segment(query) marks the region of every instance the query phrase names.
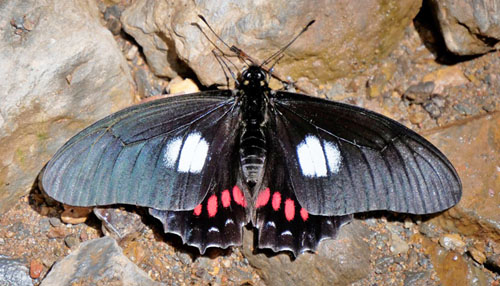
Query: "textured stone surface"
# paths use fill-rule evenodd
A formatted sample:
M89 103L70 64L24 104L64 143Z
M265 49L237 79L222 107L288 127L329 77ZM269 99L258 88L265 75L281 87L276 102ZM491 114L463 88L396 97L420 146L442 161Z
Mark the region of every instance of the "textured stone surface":
M452 52L459 55L471 55L484 53L500 47L500 0L431 0L435 14L438 20L447 48Z
M333 240L323 240L315 253L304 253L293 260L287 252L269 256L263 253L255 254L250 247L252 244L252 239L251 235L245 235L243 246L243 253L252 265L258 269L262 279L269 285L347 285L363 278L371 273L369 257L370 253L369 245L367 242L370 232L367 227L355 220L350 223L342 227L338 237Z
M500 244L500 164L500 112L489 115L472 119L460 124L443 129L431 134L428 138L446 154L457 170L462 181L463 187L463 193L462 198L458 205L446 212L443 216L439 216L431 221L439 224L447 230L455 232L482 240L490 240Z
M70 285L81 283L86 283L82 285L92 285L92 282L98 285L125 285L132 286L139 285L144 286L161 285L163 284L151 280L146 273L133 263L122 253L122 249L118 246L115 240L109 237L104 237L82 243L78 249L66 257L55 265L42 282L41 286L47 286Z
M29 275L29 271L24 262L14 259L12 259L2 255L0 255L0 285L12 286L16 285L17 286L32 286L33 284L32 280Z
M0 87L0 176L0 213L4 212L22 195L31 187L43 165L70 136L99 118L128 105L132 102L132 83L127 65L110 32L100 24L97 5L93 0L79 1L58 1L54 0L34 1L5 1L0 4Z
M286 1L236 1L232 0L218 1L163 1L139 0L123 13L121 19L125 30L132 35L141 46L154 72L158 75L173 77L181 66L178 59L184 62L195 72L202 83L208 85L215 83L226 84L223 72L212 53L214 46L205 38L216 39L198 18L198 14L204 15L214 30L230 45L235 45L257 59L263 60L284 46L310 21L315 19L316 23L289 48L279 64L280 72L295 79L304 76L324 82L365 68L367 64L388 54L403 35L405 29L418 11L421 1L383 1L379 0L357 1L304 1L300 0ZM206 37L195 25L191 23L196 23L205 31ZM218 46L227 52L227 48L217 41ZM231 60L241 65L235 58Z
M490 259L500 254L500 127L500 112L472 119L438 131L431 134L428 138L445 153L456 168L462 181L463 187L463 196L458 205L426 222L422 226L427 229L439 226L441 230L451 232L441 237L455 237L458 244L453 246L454 251L441 251L441 247L430 242L425 245L427 253L429 254L443 285L457 285L458 281L482 281L486 279L478 267L474 266L469 259L460 254L467 250L475 260L489 263L492 268L500 268L500 262ZM465 247L461 238L457 234L462 235L469 244ZM486 285L481 283L472 285ZM440 239L444 244L445 239Z

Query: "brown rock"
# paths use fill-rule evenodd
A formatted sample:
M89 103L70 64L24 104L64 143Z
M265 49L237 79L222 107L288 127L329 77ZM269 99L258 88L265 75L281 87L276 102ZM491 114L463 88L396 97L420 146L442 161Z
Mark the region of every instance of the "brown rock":
M465 243L462 239L459 234L453 233L452 234L448 233L440 237L439 240L440 245L446 249L447 250L453 250L461 254L465 253L465 248L466 244Z
M483 252L478 249L474 247L470 248L469 247L469 251L473 259L477 262L481 264L484 264L486 260L486 256Z
M77 224L85 222L87 220L88 216L92 211L92 208L86 207L76 207L64 205L65 209L61 215L61 220L65 223L73 224Z
M426 238L422 240L422 244L424 251L429 257L440 280L442 286L470 285L466 282L470 280L468 276L469 267L467 263L461 255L452 251L450 252L446 251L438 245Z
M60 227L55 227L51 228L47 234L47 237L52 238L62 238L66 236L67 232L66 228L63 226L58 226Z
M458 233L466 237L471 237L479 241L491 241L498 244L500 240L500 213L498 209L500 202L500 178L499 174L500 150L500 112L472 119L456 125L433 132L428 138L446 154L455 167L462 181L463 189L462 198L458 205L441 215L436 217L428 222L439 225L450 232Z
M469 81L465 76L459 65L452 65L454 66L449 66L438 69L430 73L426 74L423 78L423 82L433 82L434 86L432 92L437 94L441 94L445 95L444 89L450 86L458 86L467 84Z
M134 37L141 46L155 74L159 76L175 77L179 71L185 70L184 62L195 72L202 83L208 85L215 83L226 84L221 65L216 60L212 53L213 46L193 23L197 23L211 40L215 38L198 18L196 14L203 14L214 30L230 45L234 44L257 59L263 60L285 45L310 21L315 19L316 23L293 44L286 52L287 56L281 59L278 70L285 75L289 75L294 79L304 76L315 78L322 82L343 76L348 72L356 72L365 68L369 63L386 56L401 39L407 26L417 13L421 5L421 1L386 1L378 0L356 1L315 1L314 6L308 1L294 1L292 6L288 1L264 1L257 4L252 2L210 1L203 1L196 3L189 1L160 2L148 0L140 0L124 11L121 18L125 31ZM222 44L216 41L218 47L225 48ZM232 61L241 66L236 59Z
M180 77L176 77L171 81L167 87L169 91L170 94L185 94L198 92L200 91L198 87L195 82L191 79L187 78L188 79L183 79Z
M41 262L37 260L31 260L30 264L30 268L29 270L30 276L32 279L36 279L39 278L43 270L43 266Z

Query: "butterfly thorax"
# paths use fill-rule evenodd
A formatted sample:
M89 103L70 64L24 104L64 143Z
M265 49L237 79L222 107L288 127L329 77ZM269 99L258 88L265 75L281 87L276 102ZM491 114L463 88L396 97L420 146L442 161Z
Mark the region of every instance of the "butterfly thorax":
M240 159L242 170L244 180L250 188L258 185L263 173L266 155L266 136L264 131L266 123L267 106L266 95L269 91L264 71L259 66L251 66L242 73L240 86L239 86L242 103L242 114L240 144Z

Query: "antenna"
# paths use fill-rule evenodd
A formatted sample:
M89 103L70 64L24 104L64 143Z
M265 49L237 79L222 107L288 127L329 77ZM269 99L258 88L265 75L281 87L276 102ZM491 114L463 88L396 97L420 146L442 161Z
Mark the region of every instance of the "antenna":
M315 21L316 20L312 20L286 45L272 55L264 61L261 65L266 65L272 61L272 60L280 55L289 47L306 31Z
M198 14L198 16L215 36L217 39L240 59L248 65L254 65L258 66L268 74L269 76L274 78L281 82L286 86L293 86L300 90L308 92L299 86L298 86L293 82L289 80L284 79L284 77L274 70L274 66L283 56L284 51L292 45L315 21L315 20L310 21L290 42L265 60L261 64L261 62L253 58L246 53L242 50L234 45L230 46L216 33L208 23L208 22L202 15ZM221 58L226 58L231 64L233 66L237 68L235 64L229 60L228 55L217 46L203 31L200 26L196 23L192 23L192 25L196 25L203 33L209 41L220 53L220 58L216 61L222 60L224 65L229 71L234 80L237 81L233 73L226 63ZM278 58L274 64L270 68L266 66L270 63L270 62L277 58Z

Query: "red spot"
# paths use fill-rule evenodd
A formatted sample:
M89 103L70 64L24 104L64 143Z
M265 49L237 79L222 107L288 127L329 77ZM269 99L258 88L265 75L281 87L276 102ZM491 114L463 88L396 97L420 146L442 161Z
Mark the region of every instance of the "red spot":
M242 192L238 186L234 186L233 191L233 197L235 202L240 205L244 207L248 206L247 205L245 198Z
M290 199L287 199L285 202L285 208L284 210L286 219L289 221L293 220L295 213L295 208L294 201Z
M270 190L271 189L267 188L266 189L260 192L257 198L256 204L256 208L258 208L267 205L268 202L270 197Z
M217 199L216 195L212 195L208 200L207 205L208 216L210 217L214 217L216 215L217 211L218 204L217 203Z
M307 210L303 208L301 208L300 212L301 218L302 216L303 221L307 221L309 215L308 214Z
M272 200L272 206L275 211L279 210L281 202L281 194L279 192L275 192L273 195Z
M230 195L229 190L224 190L222 193L221 198L222 204L225 208L229 207L231 202L231 198Z
M200 204L198 205L194 208L194 215L199 216L201 214L202 210L202 205Z

